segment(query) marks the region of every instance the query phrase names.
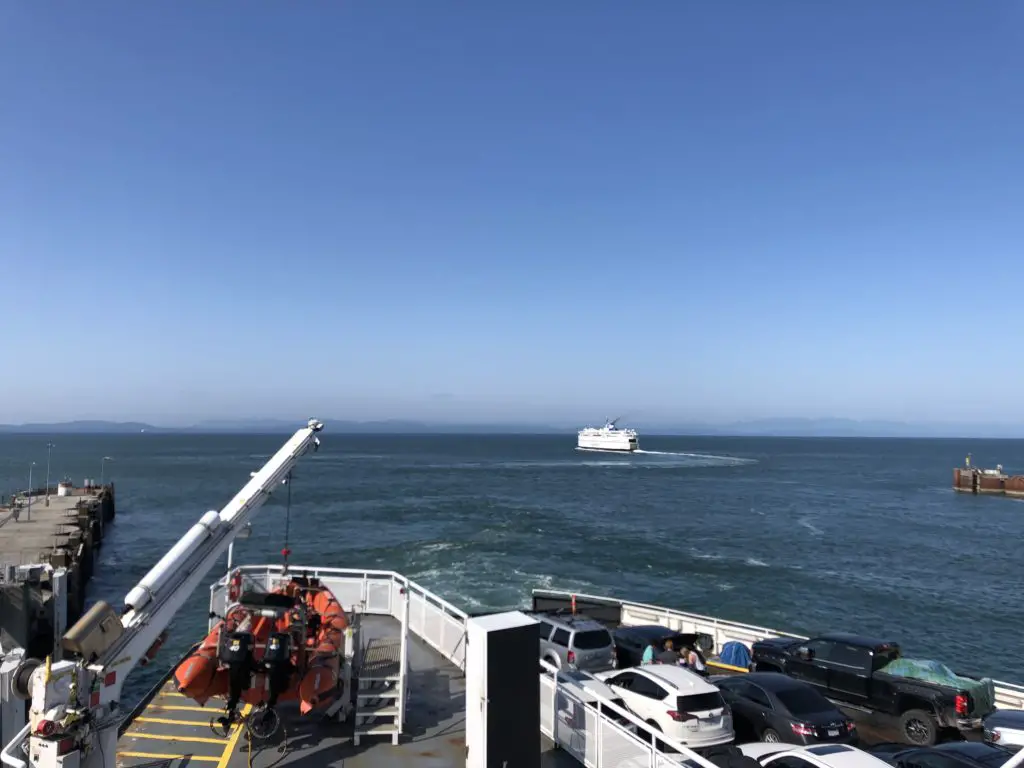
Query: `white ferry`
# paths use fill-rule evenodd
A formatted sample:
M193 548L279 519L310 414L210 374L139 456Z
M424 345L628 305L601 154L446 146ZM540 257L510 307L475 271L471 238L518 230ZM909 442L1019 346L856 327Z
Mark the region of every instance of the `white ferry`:
M616 426L617 419L606 422L603 427L587 427L579 431L577 449L586 450L616 452L635 452L639 449L637 432L633 429L621 429Z

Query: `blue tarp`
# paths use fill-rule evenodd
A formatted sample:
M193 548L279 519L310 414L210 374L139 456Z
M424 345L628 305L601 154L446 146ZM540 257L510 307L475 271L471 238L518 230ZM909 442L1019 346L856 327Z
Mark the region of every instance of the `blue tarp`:
M719 658L722 663L744 668L748 668L750 664L751 658L750 652L744 644L738 641L730 641L724 644Z

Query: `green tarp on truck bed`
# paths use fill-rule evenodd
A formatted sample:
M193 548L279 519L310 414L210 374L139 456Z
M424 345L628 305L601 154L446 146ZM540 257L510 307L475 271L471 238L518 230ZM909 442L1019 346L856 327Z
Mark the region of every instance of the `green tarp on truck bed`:
M969 693L973 701L972 716L984 716L995 709L994 682L987 677L980 680L958 676L943 663L936 661L898 658L878 671L892 676L924 681Z

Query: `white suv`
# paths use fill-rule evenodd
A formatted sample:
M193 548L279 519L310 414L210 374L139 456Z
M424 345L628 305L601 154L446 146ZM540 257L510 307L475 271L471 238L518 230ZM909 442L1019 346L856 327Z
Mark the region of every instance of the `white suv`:
M840 744L819 744L807 746L797 746L779 743L752 743L738 746L743 755L756 759L764 768L893 768L888 763L873 755L852 746Z
M625 670L600 673L595 676L619 691L628 706L638 717L666 735L688 746L705 747L728 743L734 740L732 714L719 689L700 676L682 667L663 664L654 664Z

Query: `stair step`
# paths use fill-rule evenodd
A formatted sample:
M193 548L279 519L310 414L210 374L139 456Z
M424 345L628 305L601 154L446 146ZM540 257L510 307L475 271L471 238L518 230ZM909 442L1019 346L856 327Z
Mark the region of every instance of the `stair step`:
M359 691L357 694L357 699L363 700L376 699L396 699L400 697L400 691L393 689L383 690L378 691L368 690Z
M354 733L357 735L382 735L393 734L398 732L397 724L393 723L385 723L383 724L377 724L370 726L356 726Z
M399 707L392 705L382 705L374 708L369 708L361 706L356 710L356 718L371 717L397 717L399 713Z
M391 676L381 676L377 677L373 676L360 676L359 681L360 685L365 682L400 682L403 676L399 675L393 675Z

